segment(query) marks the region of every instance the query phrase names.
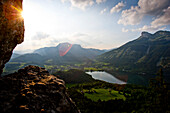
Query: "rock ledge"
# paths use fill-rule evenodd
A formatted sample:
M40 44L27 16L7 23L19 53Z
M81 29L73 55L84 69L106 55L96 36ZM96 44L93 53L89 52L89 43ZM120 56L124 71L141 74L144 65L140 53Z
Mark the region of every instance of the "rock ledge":
M21 113L19 112L26 113L38 113L42 112L49 113L77 113L79 112L76 107L74 103L69 97L67 94L64 81L54 76L49 74L44 68L41 68L37 66L28 66L23 69L18 70L18 72L8 75L4 77L0 78L0 91L1 89L0 96L0 112L2 113L6 112L15 113Z

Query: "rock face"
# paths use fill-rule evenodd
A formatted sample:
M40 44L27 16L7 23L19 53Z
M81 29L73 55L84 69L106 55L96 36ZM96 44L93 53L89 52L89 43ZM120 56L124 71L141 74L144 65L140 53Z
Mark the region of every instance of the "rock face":
M147 32L142 32L141 35L141 37L149 37L153 35Z
M13 49L17 46L15 45L22 43L24 39L24 22L22 16L21 18L22 6L22 0L0 0L0 74L1 74L5 64L6 63L8 62L12 54Z
M35 66L28 66L23 69L18 70L18 72L8 75L4 77L0 78L0 91L1 89L0 96L0 113L38 113L42 112L49 113L77 113L79 112L76 107L75 105L69 97L66 92L66 87L65 89L64 81L59 79L54 76L49 74L44 68L42 68Z

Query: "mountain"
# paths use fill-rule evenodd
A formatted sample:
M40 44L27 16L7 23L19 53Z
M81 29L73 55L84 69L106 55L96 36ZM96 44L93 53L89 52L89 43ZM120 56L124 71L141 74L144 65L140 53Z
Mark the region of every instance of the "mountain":
M11 59L13 59L20 56L21 55L17 53L13 53L11 57Z
M90 61L97 56L102 54L106 51L102 50L96 49L89 48L91 49L83 48L77 44L72 44L74 45L67 43L60 43L58 46L54 47L49 47L41 48L36 50L32 53L26 54L21 55L15 54L14 55L10 61L11 62L27 63L41 65L45 65L43 64L50 65L65 64L80 63L88 61Z
M68 71L59 71L53 74L54 75L63 80L67 83L88 83L96 81L92 78L92 76L88 74L87 74L83 71L75 69L71 69Z
M29 53L31 54L27 54L21 55L17 57L10 60L10 62L19 62L32 63L39 63L43 62L44 58L40 55L36 53Z
M61 43L55 47L49 47L41 48L36 50L32 53L24 54L20 55L16 54L13 54L13 56L10 61L6 64L4 69L3 70L3 75L14 72L19 69L29 65L35 65L39 66L44 67L50 71L50 72L54 71L58 71L58 69L65 70L70 69L72 68L68 65L74 65L82 63L87 63L92 61L92 59L93 59L99 55L103 54L106 51L102 50L89 48L90 49L84 48L77 44ZM63 67L63 65L67 66L69 67ZM76 69L76 66L75 67Z
M109 63L114 66L126 70L143 71L154 72L156 71L158 67L162 66L163 67L170 67L170 32L168 31L159 31L153 34L146 32L142 32L140 37L135 40L129 42L118 48L105 53L99 56L98 56L97 60L100 61Z
M91 49L83 48L79 45L77 44L72 44L74 45L67 43L60 43L58 46L54 47L47 47L39 49L34 51L34 53L37 53L44 57L46 62L45 62L46 64L50 63L55 64L59 64L76 63L82 63L82 62L90 60L94 58L99 55L103 54L106 51L102 50L96 49L89 48ZM64 48L66 53L64 55L60 55L60 53L64 51ZM70 46L70 48L65 48L66 46Z

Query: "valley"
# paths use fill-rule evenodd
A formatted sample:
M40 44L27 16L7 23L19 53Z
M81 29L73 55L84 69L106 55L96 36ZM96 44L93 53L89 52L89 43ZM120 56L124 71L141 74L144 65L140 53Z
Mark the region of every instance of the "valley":
M52 74L58 71L68 71L71 69L78 69L84 71L105 71L122 80L127 81L123 78L129 77L127 78L131 78L129 83L140 83L134 81L141 81L141 78L145 86L150 79L154 76L159 68L162 68L164 72L164 76L168 83L170 80L168 75L170 68L169 62L170 54L169 46L170 44L170 31L159 31L153 34L151 34L146 32L142 32L140 37L135 40L131 41L116 49L109 50L111 51L88 48L82 48L80 45L76 44L62 43L55 47L47 47L35 50L33 53L31 53L20 55L14 53L10 61L6 65L4 69L3 75L11 73L16 71L19 69L24 67L28 65L36 65L45 68ZM60 55L60 54L65 51L64 55Z

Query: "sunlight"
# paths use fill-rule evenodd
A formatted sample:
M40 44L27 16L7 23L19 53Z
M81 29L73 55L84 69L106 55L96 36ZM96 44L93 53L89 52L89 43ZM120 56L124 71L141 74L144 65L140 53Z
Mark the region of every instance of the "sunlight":
M25 15L23 10L21 13L22 18L25 18Z
M30 23L28 24L33 23L37 23L38 21L36 20L39 20L40 23L42 20L42 13L38 10L34 7L36 6L25 5L22 13L22 16L25 20L26 24Z
M48 11L47 13L46 8L43 7L38 4L34 4L29 2L23 4L23 9L22 16L24 19L24 21L26 32L28 31L33 33L40 32L40 31L43 32L52 31L52 27L51 27L54 23L54 21L52 21L53 16L49 16L50 11L49 13Z
M17 11L19 15L19 18L23 19L22 12L23 12L22 9L18 8L13 5L10 6Z
M6 18L10 20L23 19L21 15L22 10L18 4L13 4L13 5L5 3L3 9L6 10L5 15ZM11 5L10 6L10 7L7 6ZM9 13L6 13L7 12Z

